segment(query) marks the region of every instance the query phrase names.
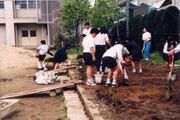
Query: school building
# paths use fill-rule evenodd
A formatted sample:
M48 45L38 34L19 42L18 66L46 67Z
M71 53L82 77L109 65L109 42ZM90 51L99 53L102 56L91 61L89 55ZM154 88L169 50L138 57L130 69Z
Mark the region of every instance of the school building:
M57 25L58 17L57 15L58 9L61 4L61 0L0 0L0 44L9 45L18 47L31 48L37 47L40 43L40 40L46 40L49 45L53 45L53 42L55 38L55 30L57 30Z

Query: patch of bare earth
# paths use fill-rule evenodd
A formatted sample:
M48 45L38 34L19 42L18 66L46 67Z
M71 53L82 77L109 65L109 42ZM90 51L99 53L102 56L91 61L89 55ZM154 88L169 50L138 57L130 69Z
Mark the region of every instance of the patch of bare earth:
M27 90L44 87L44 85L38 85L33 81L32 77L36 71L37 64L37 60L33 55L33 51L20 48L11 47L7 46L1 46L0 44L0 97L6 94L22 91ZM16 114L15 114L10 118L6 119L9 120L49 120L66 119L66 115L63 100L60 96L50 98L49 96L39 95L35 96L33 96L25 98L21 98L19 104L19 108Z
M173 96L172 100L168 101L165 99L165 95L167 87L167 84L166 75L168 71L166 66L156 65L149 63L145 63L143 64L144 68L144 73L142 74L134 74L130 72L130 68L129 67L128 72L130 76L129 86L122 86L120 80L120 86L115 88L107 87L100 85L94 87L84 86L86 89L90 97L89 99L91 99L95 102L99 103L100 106L99 106L101 113L105 119L110 120L179 120L180 118L180 71L175 71L178 76L177 80L174 82L173 87Z

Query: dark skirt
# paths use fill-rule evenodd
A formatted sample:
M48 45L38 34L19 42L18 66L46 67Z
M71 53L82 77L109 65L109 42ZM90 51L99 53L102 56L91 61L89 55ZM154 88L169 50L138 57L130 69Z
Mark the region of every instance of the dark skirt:
M174 57L174 61L180 60L180 52L179 52L175 54ZM169 62L169 58L168 54L163 54L163 59L167 62Z
M106 56L108 57L103 57L102 62L103 67L107 67L111 69L116 67L117 65L117 63L115 59L111 57L110 57Z
M87 65L93 66L95 64L95 60L94 62L91 54L92 53L83 53L83 58L86 66Z

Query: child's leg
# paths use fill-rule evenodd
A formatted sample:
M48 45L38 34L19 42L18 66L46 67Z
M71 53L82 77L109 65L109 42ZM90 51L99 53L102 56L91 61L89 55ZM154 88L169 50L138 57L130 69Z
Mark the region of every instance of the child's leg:
M135 73L136 71L136 66L134 62L132 60L131 64L132 63L133 72Z
M119 71L119 67L117 65L114 69L113 74L113 80L112 85L116 85L118 79Z
M43 67L43 61L39 61L38 68L38 69L42 69Z
M93 80L92 73L93 75L93 66L88 65L87 68L86 73L88 81L89 80Z
M142 66L141 62L138 62L139 72L142 73Z
M53 66L54 70L58 68L59 64L60 63L54 63L54 68Z
M45 65L45 61L42 61L42 66L46 71L47 69L47 67Z
M113 73L113 69L109 69L107 78L106 85L109 85L111 82L112 77Z

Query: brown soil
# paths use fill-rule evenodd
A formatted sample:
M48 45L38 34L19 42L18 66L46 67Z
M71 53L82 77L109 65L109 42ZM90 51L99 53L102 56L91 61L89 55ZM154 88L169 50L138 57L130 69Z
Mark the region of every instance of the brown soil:
M129 73L130 77L129 86L122 86L120 80L120 86L115 88L107 87L100 85L94 87L84 86L86 89L90 97L89 99L90 99L94 100L94 102L98 102L100 106L99 106L101 113L105 119L110 120L179 120L180 118L180 76L178 76L178 79L174 82L173 87L173 98L169 101L166 100L165 97L167 86L166 74L168 71L166 66L156 65L149 63L145 63L143 64L144 68L144 73L142 74L134 74L130 72ZM176 74L180 75L180 71L176 71ZM127 70L130 71L130 68Z
M5 46L0 46L0 97L6 94L27 90L44 87L44 85L38 85L33 81L32 77L36 71L37 61L37 59L33 56L33 52L29 50L25 50L21 48L17 48ZM11 117L6 120L56 120L60 119L62 120L66 119L66 114L62 97L56 96L58 97L53 97L51 98L45 94L41 95L35 96L30 96L26 98L21 98L19 104L18 112Z

